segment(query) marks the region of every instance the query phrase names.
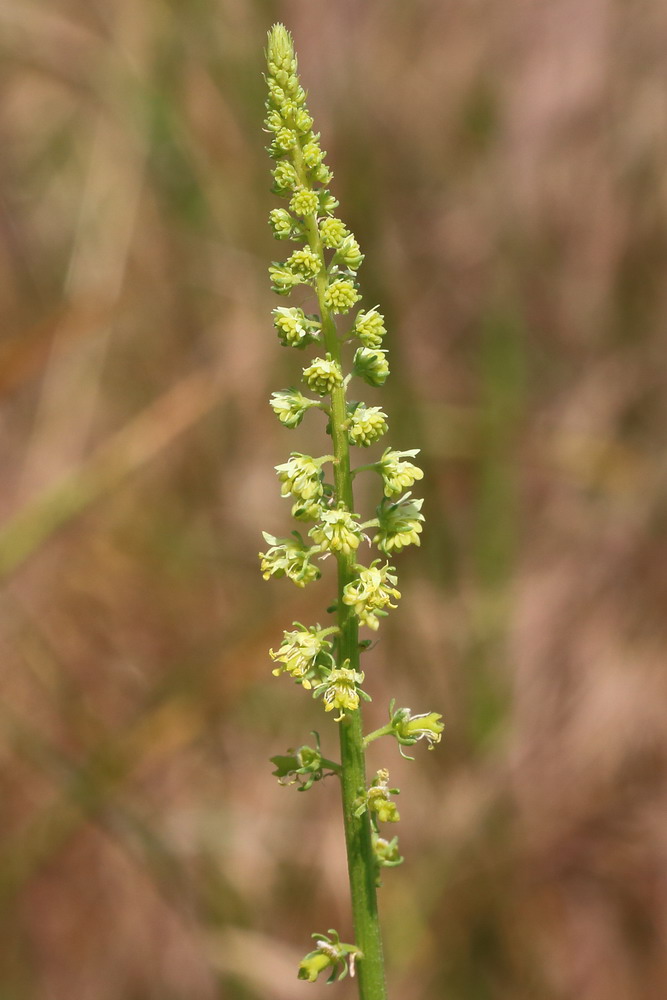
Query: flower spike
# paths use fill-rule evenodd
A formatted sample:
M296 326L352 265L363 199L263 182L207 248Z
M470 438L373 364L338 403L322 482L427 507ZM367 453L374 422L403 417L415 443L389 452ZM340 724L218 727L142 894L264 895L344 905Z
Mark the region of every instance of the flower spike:
M381 406L348 399L348 385L382 388L389 374L385 319L378 306L363 305L359 276L365 256L354 234L337 214L338 202L329 186L333 178L306 102L291 36L283 24L274 24L268 35L266 119L269 155L274 162L272 191L283 203L270 211L269 226L284 253L268 267L272 289L283 301L272 310L273 324L281 346L308 353L301 367L301 386L272 392L270 404L280 423L291 430L300 426L311 410L321 409L327 416L328 442L321 456L294 450L275 468L282 497L290 498L292 518L311 523L304 538L297 530L284 538L264 533L267 548L259 555L264 579L286 577L300 588L321 577L320 565L327 559L337 570L336 601L326 610L336 615L332 626L293 624L269 653L273 675L286 675L299 687L311 693L339 725L340 764L324 756L316 733L315 746L303 745L271 758L279 781L305 791L328 776L340 776L356 943L346 945L335 930L313 935L315 947L300 961L298 979L314 983L323 972L330 982L355 973L355 962L363 961L361 996L386 1000L375 894L381 868L393 868L402 862L397 839L380 836L379 825L400 820L387 770L380 769L369 785L365 773L364 750L378 736L393 734L402 750L424 739L431 749L440 740L443 727L438 713L416 715L391 703L389 724L363 737L361 705L370 699L359 660L371 641L358 638L361 625L375 632L401 597L393 556L409 544L419 545L423 526L422 503L408 492L424 474L411 460L419 452L385 447L382 456L351 471L352 448L374 449L389 430L389 418ZM368 469L382 477L375 516L358 512L353 495L353 477ZM358 560L362 541L378 548L367 566ZM297 303L284 301L297 292ZM372 543L364 532L374 528Z

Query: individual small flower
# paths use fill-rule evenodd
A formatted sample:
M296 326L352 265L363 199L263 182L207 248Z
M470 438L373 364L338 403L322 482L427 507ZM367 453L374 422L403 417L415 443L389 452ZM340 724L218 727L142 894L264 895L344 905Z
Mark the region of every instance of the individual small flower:
M271 211L269 217L269 221L274 237L278 239L289 239L296 235L295 230L295 221L286 209L278 208Z
M298 390L294 388L273 392L270 401L270 405L283 425L290 428L294 428L300 424L307 410L312 407L320 405L314 400L310 400Z
M324 154L318 143L313 140L304 145L302 152L303 160L307 168L312 169L316 168L322 161Z
M386 607L395 608L396 604L391 603L392 599L400 599L400 593L396 588L397 578L393 567L388 564L380 567L380 560L374 560L370 567L358 567L359 573L357 578L345 586L342 599L345 604L352 607L361 625L366 625L376 631L379 625L379 616L387 616Z
M302 134L306 134L311 130L313 123L313 119L305 108L298 108L292 115L295 128Z
M309 248L302 248L304 249L295 250L287 260L284 265L295 273L308 280L318 274L322 266L322 262L318 255Z
M355 975L355 960L363 958L363 954L356 946L340 942L338 933L333 929L328 929L328 935L315 934L311 935L315 941L316 948L304 957L299 965L298 978L310 982L315 982L322 971L331 968L331 973L327 981L329 983L342 979L349 973L351 978Z
M290 128L282 127L276 133L274 141L277 150L284 153L290 150L296 145L297 139L296 134Z
M394 710L394 700L392 700L389 710L391 734L395 736L400 746L411 746L422 740L427 740L429 750L433 749L435 745L441 741L441 737L444 727L441 714L433 712L413 715L409 708L401 708ZM402 756L409 756L404 754L401 749Z
M380 347L382 343L382 339L386 333L383 315L378 312L377 305L370 310L358 312L353 330L356 335L364 346L370 348L376 348Z
M310 529L309 535L321 549L340 554L349 555L356 551L363 536L360 527L356 522L358 515L349 512L343 508L322 511L320 522Z
M350 668L350 660L345 660L340 668L333 668L327 676L313 691L314 697L323 696L325 711L338 710L340 714L336 716L335 721L342 721L346 712L356 710L359 706L360 696L367 700L371 698L358 686L364 681L364 673Z
M279 479L282 484L281 491L282 496L291 495L298 499L305 500L310 500L321 497L323 493L323 480L322 466L329 458L328 456L316 459L301 453L293 452L287 462L275 467Z
M292 517L300 521L317 521L322 517L323 508L319 499L307 500L298 499L293 505L291 509L291 513Z
M352 234L348 234L338 245L336 253L336 261L341 262L347 268L352 271L357 271L364 259L364 255L361 252L359 244Z
M332 392L334 388L343 384L343 375L339 364L332 359L330 353L324 358L316 358L303 372L304 379L311 390L323 396Z
M295 307L278 307L273 310L273 321L282 345L290 347L303 348L317 339L319 327L319 322L306 316L302 309Z
M327 165L321 162L313 171L313 177L319 184L328 184L333 178L333 173Z
M419 449L398 451L387 448L376 467L382 476L384 483L384 492L386 497L396 496L412 486L414 482L423 478L423 471L411 462L405 461L405 457L414 457L419 453Z
M349 234L347 229L342 221L337 218L325 218L320 222L319 231L321 240L324 246L330 248L338 248Z
M334 313L347 313L352 307L361 297L351 280L347 278L338 278L331 282L326 289L324 296L325 303Z
M338 200L334 197L330 191L326 190L319 191L320 209L320 213L326 215L333 215L339 204Z
M293 532L291 538L277 538L263 531L263 536L269 547L266 553L260 553L261 569L264 579L268 580L271 576L278 578L285 576L292 580L297 586L303 587L322 576L320 570L310 563L310 558L314 553L311 547L306 546L298 532Z
M353 363L353 373L364 379L371 386L378 387L384 384L389 374L389 367L386 358L386 351L376 348L368 348L361 346L355 353Z
M292 197L289 204L290 210L300 217L305 217L313 214L317 212L319 201L317 194L313 191L306 188L299 188Z
M283 195L287 192L296 188L298 184L298 180L295 168L292 164L286 161L280 161L275 168L273 172L274 182L274 192Z
M288 295L295 286L301 283L302 279L299 274L294 273L288 266L274 262L269 268L269 274L272 284L271 286L273 291L281 295Z
M394 867L401 864L405 859L400 855L397 835L390 840L381 837L374 829L372 832L372 844L378 866Z
M341 773L341 768L339 764L324 757L321 752L319 734L314 732L316 747L304 745L296 749L289 749L285 755L277 755L269 759L276 765L276 770L272 772L282 785L298 784L298 791L308 791L314 783L332 775Z
M267 130L276 133L283 127L284 123L283 117L279 111L274 109L268 111L265 121Z
M396 806L391 800L390 795L399 794L399 789L388 787L389 772L385 769L379 769L365 796L360 801L354 815L360 816L367 810L381 822L397 822L401 819Z
M391 502L384 499L377 509L378 519L378 532L374 537L373 541L383 553L389 554L394 550L398 551L410 544L420 545L419 535L422 531L422 523L425 517L421 514L422 500L411 500L409 492L399 500Z
M269 650L270 657L279 664L272 672L276 677L285 671L305 688L310 689L314 678L318 679L324 670L328 670L335 665L331 652L332 643L327 637L338 631L336 627L323 629L318 625L307 628L299 623L294 623L299 627L292 631L284 631L282 643L276 652Z
M381 437L387 430L387 414L379 407L368 407L363 403L359 403L349 417L348 437L351 444L368 447Z

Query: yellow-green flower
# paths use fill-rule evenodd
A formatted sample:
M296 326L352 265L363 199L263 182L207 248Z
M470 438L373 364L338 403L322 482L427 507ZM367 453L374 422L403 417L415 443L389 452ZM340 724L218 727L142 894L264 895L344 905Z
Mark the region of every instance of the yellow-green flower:
M377 631L379 624L379 616L383 617L387 615L386 607L395 608L396 604L391 603L392 598L400 599L400 593L396 588L397 578L393 567L387 564L380 566L380 560L375 560L370 567L358 567L359 573L357 578L345 586L342 599L345 604L352 607L361 624Z
M349 417L348 437L351 444L368 447L380 438L387 430L387 415L379 406L368 407L363 403L359 403Z
M378 516L378 530L373 541L383 553L389 554L393 551L398 551L410 544L420 545L419 535L422 531L422 523L425 517L421 514L422 500L411 500L409 493L394 503L383 500L377 510Z
M315 941L316 948L303 958L299 967L298 978L310 982L315 982L322 971L331 968L331 974L326 982L331 983L336 979L341 980L349 973L351 979L355 974L355 960L363 958L363 953L355 946L341 942L338 933L333 929L329 929L328 935L320 934L311 935Z
M327 551L348 555L356 551L363 536L360 527L356 522L358 515L349 512L343 508L322 511L320 522L310 529L309 535L318 546Z
M287 462L275 467L279 479L282 484L281 491L282 496L292 495L296 498L307 501L323 496L323 482L322 465L329 460L329 456L316 459L294 451Z
M356 710L359 706L360 697L370 700L368 695L358 686L364 681L364 673L350 668L350 660L345 660L342 666L331 670L323 681L313 691L314 697L323 696L325 711L339 710L339 714L334 721L342 721L346 712Z
M376 467L383 477L385 497L391 497L396 496L412 486L414 482L423 478L423 471L411 462L405 460L405 456L414 457L419 453L419 449L400 451L392 450L386 449Z
M332 359L328 353L325 358L316 358L303 372L304 379L311 390L323 396L332 392L334 388L343 384L343 375L339 364Z
M290 210L300 217L304 217L316 213L319 204L317 194L309 189L302 187L295 192L289 204Z
M283 425L290 428L294 428L300 424L306 412L310 407L319 405L316 401L310 400L295 388L273 392L270 401L270 405Z
M334 217L324 219L320 222L319 231L321 240L324 246L328 248L338 248L349 234L347 229L342 221Z
M389 772L385 769L380 769L367 792L367 803L369 811L375 814L379 822L397 822L401 819L395 803L391 800L390 795L398 793L398 789L389 789L388 784Z
M389 367L386 358L387 351L377 348L368 348L361 346L355 353L353 363L353 373L361 377L371 386L379 387L384 384L389 374Z
M268 580L272 576L279 578L286 576L298 586L303 587L321 576L321 571L310 562L310 558L317 551L305 545L298 532L293 532L293 537L280 539L263 531L263 536L269 547L265 553L260 553L261 569L264 579Z
M371 309L366 311L362 311L357 314L354 326L354 332L364 347L375 348L382 346L382 339L386 333L383 315L378 311L378 307L376 306Z
M337 631L337 627L322 630L319 625L307 628L295 622L298 626L297 630L283 632L283 642L275 653L272 648L269 652L271 658L280 664L271 672L278 677L284 670L306 689L311 689L313 678L317 676L319 670L333 666L334 662L330 652L332 643L326 637Z
M338 278L328 285L324 295L325 304L334 312L343 314L348 312L352 307L361 297L352 281L347 278Z

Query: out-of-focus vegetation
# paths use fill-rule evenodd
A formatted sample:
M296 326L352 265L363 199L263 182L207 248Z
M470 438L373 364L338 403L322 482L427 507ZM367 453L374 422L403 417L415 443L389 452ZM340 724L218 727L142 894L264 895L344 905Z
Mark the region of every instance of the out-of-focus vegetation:
M316 786L303 796L277 786L267 759L319 726L327 750L335 736L318 706L271 677L266 651L290 622L318 614L330 579L310 591L262 584L257 564L260 525L282 532L290 521L272 470L293 442L266 405L269 393L295 377L272 329L266 265L276 253L265 220L272 200L262 132L262 50L269 23L280 18L292 28L344 215L362 243L367 306L380 302L387 314L393 375L383 392L398 449L422 441L428 523L422 548L401 557L402 601L367 662L370 725L382 725L390 692L415 710L442 710L449 726L438 752L403 762L393 746L373 747L402 789L404 867L387 872L381 898L393 995L409 1000L663 1000L667 981L666 515L667 9L662 1L546 0L540 4L379 0L115 0L6 0L1 7L0 203L1 307L1 672L0 997L4 1000L290 1000L322 991L294 979L311 931L335 926L348 938L348 903L336 788ZM335 995L355 996L347 980Z

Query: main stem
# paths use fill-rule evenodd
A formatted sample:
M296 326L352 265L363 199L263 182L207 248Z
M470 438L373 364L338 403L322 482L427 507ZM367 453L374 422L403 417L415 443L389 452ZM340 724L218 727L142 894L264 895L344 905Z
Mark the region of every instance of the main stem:
M376 881L377 865L372 844L370 819L367 809L360 817L355 814L359 798L367 793L361 709L346 714L339 724L340 739L342 803L355 940L364 955L357 965L359 1000L386 1000L387 995L384 971L384 961L377 905ZM334 388L331 396L331 429L334 457L334 481L336 501L353 513L354 506L347 425L346 391L344 385ZM349 659L351 669L359 670L358 621L351 608L342 601L344 586L356 578L354 554L338 556L338 592L337 615L340 632L338 643L339 665ZM316 289L326 350L340 366L340 345L333 317L325 302L325 296L328 280L323 250L315 216L309 216L305 222L310 247L319 256L322 266L316 282ZM305 176L298 154L296 160L297 172Z

